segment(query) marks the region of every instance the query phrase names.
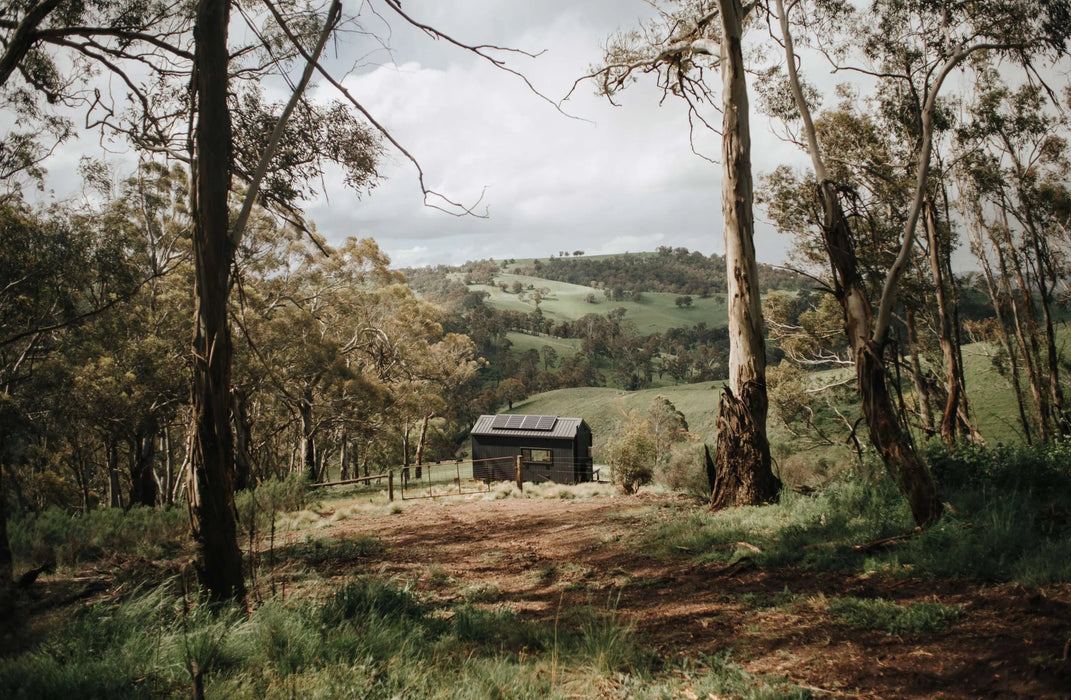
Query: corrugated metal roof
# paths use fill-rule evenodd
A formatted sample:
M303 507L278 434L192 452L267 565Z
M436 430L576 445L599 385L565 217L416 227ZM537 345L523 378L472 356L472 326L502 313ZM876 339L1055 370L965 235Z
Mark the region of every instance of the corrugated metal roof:
M553 429L549 430L531 430L500 428L492 428L496 415L482 415L477 420L470 433L471 435L484 436L504 436L538 438L572 439L576 437L578 429L584 419L572 417L557 417Z

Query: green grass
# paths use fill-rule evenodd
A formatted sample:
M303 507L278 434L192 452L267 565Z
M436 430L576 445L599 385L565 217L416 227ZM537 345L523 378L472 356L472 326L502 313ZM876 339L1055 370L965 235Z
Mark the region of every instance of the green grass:
M54 624L45 640L18 654L0 659L0 696L7 698L156 697L190 695L196 675L203 681L206 697L249 698L297 697L348 698L562 698L607 695L642 698L685 697L692 688L744 698L783 697L802 693L778 678L751 676L725 657L663 660L612 610L589 606L563 610L552 620L527 620L506 608L486 609L466 602L436 608L420 598L409 586L390 580L362 577L345 582L320 601L271 599L252 610L215 609L174 594L172 585L127 597L124 602L89 605L70 620Z
M582 417L592 429L596 443L606 438L616 429L618 422L624 422L630 410L646 411L655 397L661 395L670 400L686 417L691 432L705 440L712 441L715 434L714 421L722 382L707 382L630 392L606 387L592 387L557 390L536 395L514 405L513 413L541 414Z
M575 338L562 338L546 335L535 335L518 332L510 332L505 335L511 343L511 351L515 354L522 354L530 350L535 350L540 353L540 367L542 367L542 347L551 346L558 354L560 366L561 360L576 355L580 350L582 340ZM557 367L552 367L550 371L554 371Z
M715 422L722 381L667 386L632 392L606 387L589 387L557 390L535 395L515 404L511 413L571 416L583 418L592 429L596 462L600 460L599 447L625 422L630 411L646 412L657 396L664 396L685 416L691 433L697 442L713 445L716 435ZM799 452L786 428L776 417L772 415L769 425L769 437L775 458L774 470L788 483L822 484L853 466L853 455L842 445Z
M724 326L727 322L727 310L723 294L705 298L694 298L691 308L681 308L674 303L679 294L667 293L643 293L640 303L628 300L610 302L602 291L588 286L577 285L510 273L502 273L495 278L496 285L504 283L510 286L516 281L525 286L524 300L512 292L504 292L497 286L474 285L471 289L491 292L486 304L499 309L530 313L536 309L527 285L551 290L539 304L544 316L557 322L575 320L591 313L605 315L614 309L623 307L626 311L623 320L634 324L642 335L665 331L671 328L688 327L703 323L710 327ZM587 302L587 296L594 293L595 303Z
M883 599L863 599L848 596L835 598L829 601L828 609L841 623L857 629L882 631L888 634L921 634L942 631L964 616L963 606L947 606L937 602L924 601L903 605Z
M1039 448L1005 448L993 451L976 448L952 454L938 453L932 457L938 482L943 485L942 499L951 506L936 525L917 533L905 500L886 478L845 477L833 483L817 496L805 497L786 490L777 506L737 508L717 513L690 511L680 515L660 516L644 526L647 550L662 556L684 556L727 564L745 558L764 568L798 567L806 570L932 578L962 577L985 582L1015 582L1032 586L1071 581L1071 446L1058 445ZM891 546L870 548L869 543L899 535L909 535Z
M61 567L71 567L88 562L96 561L118 554L156 559L177 554L184 548L188 536L189 514L184 508L150 508L138 506L129 509L107 508L72 514L54 506L37 514L31 513L11 518L8 524L9 541L17 567L40 565L51 560Z

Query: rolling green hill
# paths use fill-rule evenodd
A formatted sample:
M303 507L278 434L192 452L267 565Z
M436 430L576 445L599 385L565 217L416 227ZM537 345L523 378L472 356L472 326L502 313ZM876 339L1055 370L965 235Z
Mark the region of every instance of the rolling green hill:
M672 402L686 417L690 430L697 439L712 445L716 435L715 420L722 382L707 382L629 392L612 388L587 388L563 389L536 395L514 405L513 413L543 414L583 417L592 428L598 461L598 445L625 422L631 410L646 411L656 396L662 395ZM979 430L990 444L1018 442L1017 408L1008 381L997 373L989 359L988 350L983 343L963 347L968 387ZM845 446L815 447L793 437L775 412L771 409L769 435L777 469L788 484L814 480L816 470L819 478L851 466L855 458ZM847 371L841 369L813 373L810 378L812 385L817 386L836 382Z
M550 290L540 303L540 308L545 316L557 322L575 320L591 313L604 315L616 308L626 309L623 320L633 323L642 335L663 332L671 328L688 327L703 323L710 327L724 326L728 321L724 294L705 298L694 298L691 308L679 308L674 301L680 295L668 293L644 293L639 303L629 300L610 302L601 290L586 286L551 281L536 277L503 273L495 277L496 285L504 283L510 286L515 282L538 289L543 288ZM519 295L503 291L497 286L473 285L470 289L490 292L490 296L485 303L493 308L530 313L536 308L530 291L526 290L523 300ZM587 301L589 295L594 295L595 303Z

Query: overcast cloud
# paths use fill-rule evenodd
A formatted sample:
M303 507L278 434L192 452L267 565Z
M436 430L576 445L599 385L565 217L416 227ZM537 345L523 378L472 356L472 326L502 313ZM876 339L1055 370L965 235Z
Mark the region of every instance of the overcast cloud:
M453 199L487 209L488 218L454 217L424 206L415 168L400 153L390 152L380 172L386 177L372 193L360 199L329 182L327 197L307 204L307 213L330 242L337 242L348 236L373 237L398 266L457 264L471 259L544 256L581 249L589 254L652 250L661 245L682 246L707 253L721 252L720 167L691 153L685 105L672 99L659 106L660 93L650 84L638 84L621 98L623 106L614 108L583 84L563 109L578 118L568 118L528 89L523 81L460 49L393 22L389 52L373 50L373 44L339 46L336 64L367 63L346 80L346 86L420 163L429 187ZM434 25L463 42L513 47L543 54L534 59L511 55L510 66L524 73L541 93L557 101L600 55L602 43L616 30L631 28L650 8L640 0L505 2L501 0L406 0L402 7L416 19ZM753 128L755 171L773 169L779 152L792 153L758 122ZM757 245L762 262L780 262L784 256L785 241L760 222ZM699 145L708 156L719 153L719 141L708 134ZM318 87L314 93L320 99L334 98L331 87ZM367 28L385 32L384 26L371 19Z
M421 164L429 188L487 213L487 218L455 217L425 206L414 165L389 147L380 169L383 178L372 193L359 198L341 185L341 175L327 176L323 195L305 204L306 213L332 244L351 236L374 238L398 267L460 263L481 258L538 257L581 249L589 254L649 251L665 244L709 253L722 251L720 167L691 153L685 104L671 98L659 105L661 94L650 81L641 81L619 98L620 108L595 95L590 84L581 85L564 107L568 117L527 87L522 79L444 41L436 41L386 12L381 20L367 13L362 28L390 46L389 52L370 36L352 33L329 46L331 66L339 75L355 65L344 85ZM536 58L500 53L546 97L557 102L601 55L601 47L613 32L631 28L652 10L643 0L404 0L403 7L412 17L469 44L492 44L541 54ZM118 179L134 169L135 155L127 143L84 132L79 139L62 145L50 160L47 198L79 198L78 158L84 154L109 160ZM773 136L764 122L752 117L753 161L756 174L801 156ZM757 250L761 262L782 262L787 244L757 214ZM720 154L720 138L706 132L696 146L709 157ZM332 86L314 85L309 89L316 100L339 99ZM267 96L285 102L285 86L262 85ZM0 114L5 126L11 115Z

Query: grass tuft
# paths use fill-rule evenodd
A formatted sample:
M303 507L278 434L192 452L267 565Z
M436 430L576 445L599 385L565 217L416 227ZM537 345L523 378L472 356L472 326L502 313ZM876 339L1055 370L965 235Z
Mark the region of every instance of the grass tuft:
M844 624L857 629L882 631L888 634L920 634L937 632L945 629L964 616L964 612L962 606L948 606L935 602L917 602L905 606L883 599L864 599L852 597L839 597L829 601L828 610Z

